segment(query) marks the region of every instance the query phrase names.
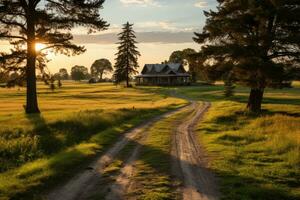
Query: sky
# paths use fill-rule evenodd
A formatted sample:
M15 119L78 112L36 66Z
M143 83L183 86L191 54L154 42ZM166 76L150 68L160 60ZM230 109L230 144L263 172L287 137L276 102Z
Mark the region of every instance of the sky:
M133 23L137 36L138 46L141 56L139 59L140 69L147 63L159 63L168 59L171 53L176 50L181 50L187 48L199 49L199 45L192 41L193 32L200 32L205 22L205 17L202 10L207 10L214 9L217 4L216 0L106 0L101 11L100 11L102 18L110 24L108 30L91 35L87 35L86 30L80 28L73 31L75 43L85 46L87 50L84 54L78 56L70 57L59 55L50 54L48 59L52 60L48 64L49 70L53 73L57 72L60 68L67 68L69 72L73 65L82 65L89 68L96 59L107 58L114 64L115 54L117 51L117 33L119 33L123 24L127 22ZM0 43L1 50L9 48L4 43Z

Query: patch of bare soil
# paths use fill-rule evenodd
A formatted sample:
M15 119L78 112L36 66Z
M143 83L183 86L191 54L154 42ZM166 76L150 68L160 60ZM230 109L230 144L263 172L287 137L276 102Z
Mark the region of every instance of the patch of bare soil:
M109 192L105 199L108 200L112 200L131 199L135 199L135 198L131 196L127 196L127 194L131 193L138 185L133 179L134 174L135 176L135 163L137 160L139 156L140 151L142 147L143 141L147 138L148 134L148 130L145 130L143 135L141 139L138 141L136 146L131 154L131 156L127 159L126 163L123 168L122 168L120 173L116 179L115 183L112 184L109 188ZM160 120L161 120L170 116L176 112L181 112L181 110L185 109L185 107L178 110L169 113L161 117Z
M173 136L172 143L173 171L174 175L176 175L178 179L182 181L183 185L181 188L184 200L214 200L219 199L219 195L217 186L216 179L212 173L207 167L207 157L204 152L199 145L198 140L194 134L194 130L196 125L203 116L205 112L209 109L210 105L209 103L205 103L201 105L193 101L192 106L194 111L184 120L178 126Z
M179 188L180 192L184 200L215 200L219 198L219 194L216 182L216 179L209 169L207 168L208 160L206 155L199 144L197 139L194 134L195 127L209 108L211 104L207 103L201 104L194 102L191 105L176 112L181 112L185 110L191 110L190 114L178 124L175 127L172 142L172 153L173 167L172 169L175 176L183 183L181 188ZM138 158L141 145L137 145L131 156L126 162L127 163L121 170L121 172L114 183L110 186L110 193L106 196L106 200L136 199L135 198L126 194L131 193L139 184L135 182L133 178L135 171L135 162ZM148 136L145 133L143 140Z
M110 165L114 161L116 157L123 148L131 141L132 141L144 132L148 128L154 123L158 121L162 118L166 117L175 112L176 111L171 111L163 115L155 118L139 126L124 134L120 140L116 143L103 155L89 166L86 171L84 171L76 175L66 183L50 192L46 197L46 199L51 200L82 200L89 199L99 188L108 186L101 186L101 178L106 167ZM106 198L112 197L112 199L117 199L118 194L122 194L123 189L125 185L128 185L128 177L130 177L133 171L132 164L135 161L139 151L140 147L138 144L137 146L132 154L126 163L125 167L121 170L121 174L117 179L116 184L111 187L112 192Z

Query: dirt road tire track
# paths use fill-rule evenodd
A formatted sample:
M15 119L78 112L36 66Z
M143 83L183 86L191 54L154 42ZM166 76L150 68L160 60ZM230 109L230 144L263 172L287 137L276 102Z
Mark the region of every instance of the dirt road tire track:
M184 108L184 107L166 113L160 116L156 117L125 133L124 134L119 141L114 144L108 151L101 156L95 161L84 171L76 175L72 178L65 184L55 189L46 195L45 199L50 200L83 200L88 199L94 192L97 188L102 187L98 184L101 183L101 177L105 168L113 162L115 158L118 154L126 145L154 123L165 117L167 117L177 111Z
M210 103L205 102L203 105L192 101L191 107L193 108L194 112L181 123L177 128L173 136L172 143L173 168L175 169L174 173L178 179L182 181L183 185L181 189L183 197L183 200L214 200L219 199L219 195L215 177L207 167L207 162L205 153L201 149L197 139L194 133L195 126L203 116L205 112L209 109Z

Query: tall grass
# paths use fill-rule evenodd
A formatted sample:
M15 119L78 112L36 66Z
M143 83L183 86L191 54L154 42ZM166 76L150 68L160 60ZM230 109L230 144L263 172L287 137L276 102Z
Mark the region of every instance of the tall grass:
M300 88L297 87L285 90L269 90L266 94L267 101L263 105L263 112L258 115L252 115L244 112L246 99L241 98L238 102L235 98L231 101L215 100L212 107L205 117L204 121L199 124L198 130L200 142L204 145L212 159L211 168L219 175L221 188L223 195L222 199L234 200L245 199L277 200L288 199L300 199L300 96ZM294 100L296 96L299 100Z

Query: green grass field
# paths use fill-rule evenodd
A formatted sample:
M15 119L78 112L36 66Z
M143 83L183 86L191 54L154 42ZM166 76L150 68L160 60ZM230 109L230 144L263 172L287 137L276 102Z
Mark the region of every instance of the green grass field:
M222 199L231 200L246 200L250 199L261 200L273 200L300 199L300 82L295 82L294 88L279 90L268 89L265 94L263 106L263 112L259 115L246 114L245 110L249 89L242 87L237 87L235 96L227 99L223 97L223 86L204 86L173 88L151 88L151 92L155 90L165 93L172 91L177 93L199 101L208 101L212 102L212 107L198 127L199 141L206 149L211 158L211 167L219 177L219 182L222 195Z
M262 113L258 115L248 114L245 110L249 89L242 87L237 87L235 96L231 98L223 98L223 85L211 86L173 87L169 88L155 87L121 88L108 84L87 85L83 83L65 82L63 88L52 92L45 85L39 84L39 101L42 115L25 115L22 107L25 97L23 88L5 89L0 87L0 125L0 199L39 199L41 193L80 170L92 159L103 152L116 141L120 134L143 121L167 111L185 105L186 101L169 96L175 94L184 96L199 101L212 101L212 107L198 126L197 131L200 143L204 146L211 159L210 166L218 176L223 199L230 200L250 199L273 200L300 199L300 82L295 82L293 88L280 90L267 90L265 95ZM173 188L174 184L170 178L170 166L169 157L171 124L184 117L185 112L157 123L149 129L149 136L143 147L142 152L137 164L137 174L136 178L142 185L136 193L142 199L173 199L177 195ZM117 172L121 165L117 159L110 170Z
M118 87L108 84L89 85L84 83L66 82L63 87L52 92L44 84L39 84L39 102L42 115L24 115L23 105L25 97L24 88L0 89L0 97L1 101L0 112L0 199L30 199L39 198L39 194L47 187L47 189L73 174L77 170L81 170L81 165L107 149L125 131L150 118L167 111L184 105L186 101L164 95L146 92L138 89Z

